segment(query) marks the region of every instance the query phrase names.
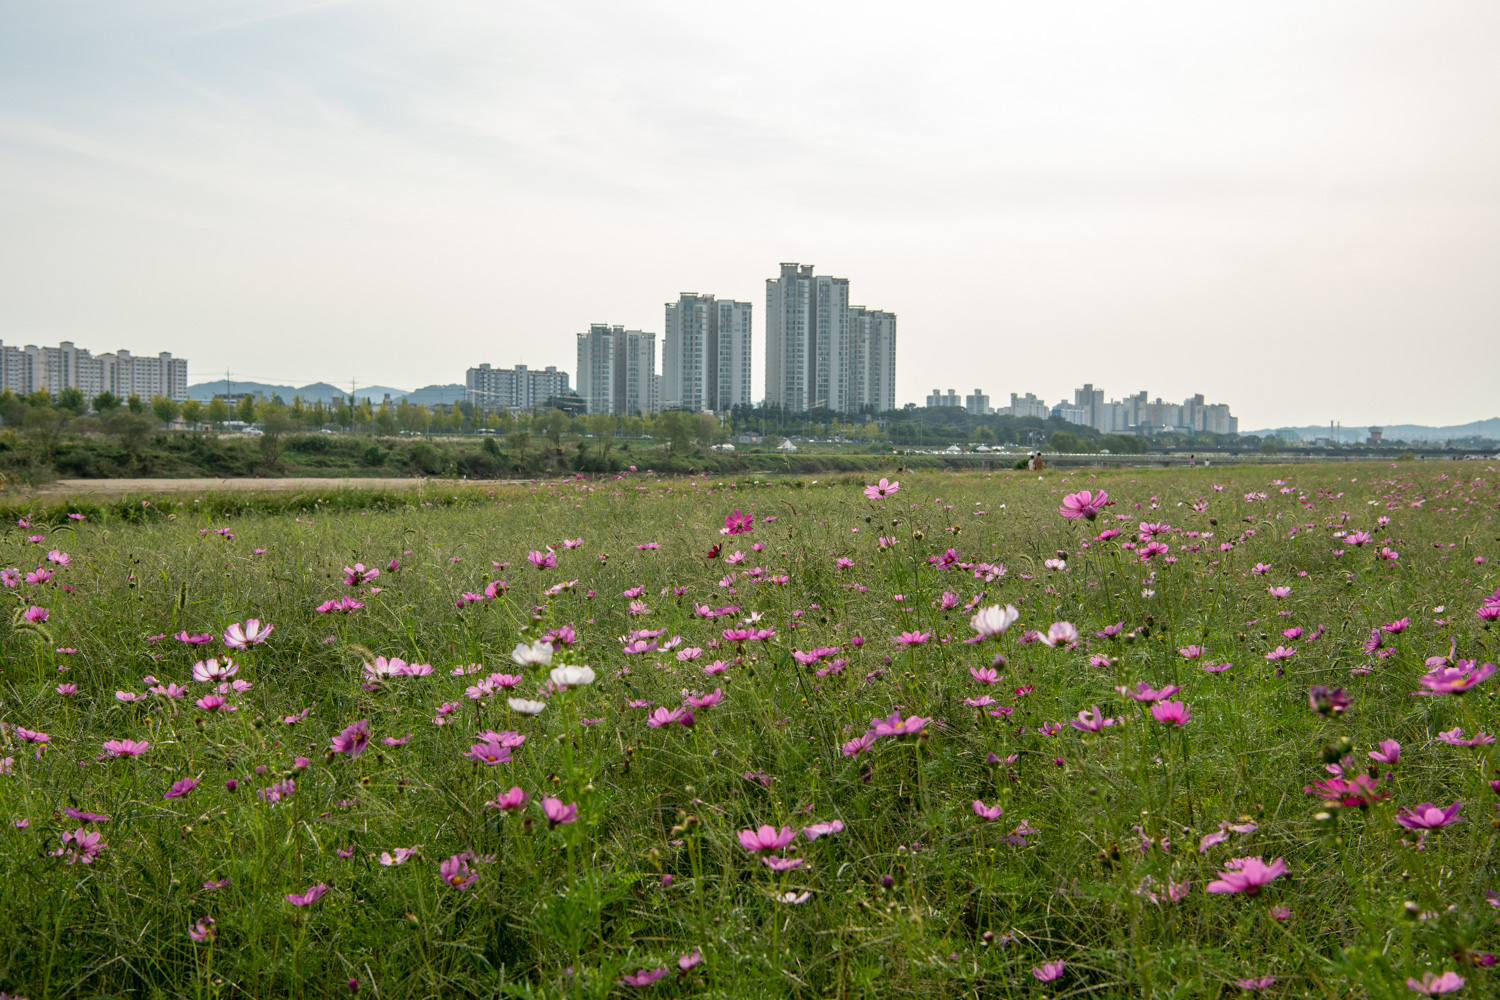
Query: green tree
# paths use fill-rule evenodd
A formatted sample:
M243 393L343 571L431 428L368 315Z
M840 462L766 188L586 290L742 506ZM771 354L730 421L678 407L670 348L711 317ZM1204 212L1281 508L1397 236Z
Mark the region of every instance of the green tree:
M203 418L203 405L199 400L189 399L182 402L181 407L181 414L184 420L192 425L198 424Z
M50 406L29 405L26 409L23 420L23 426L27 434L44 452L50 460L62 431L73 417L70 413Z
M178 415L180 408L177 402L165 396L158 395L153 397L150 402L151 410L161 424L170 424Z
M1259 447L1259 451L1264 454L1275 454L1279 452L1281 445L1279 439L1273 436L1269 436L1262 441Z
M231 412L227 402L221 397L213 396L207 405L206 410L207 419L215 425L221 425L230 419Z
M584 422L587 429L597 440L597 445L603 466L608 469L609 454L615 442L615 434L618 422L613 414L593 414L584 418Z
M388 436L394 434L397 428L397 422L396 417L389 406L383 402L373 418L374 427L379 434Z
M536 420L534 426L537 432L546 438L551 442L554 453L561 454L561 438L568 428L571 421L568 415L558 409L551 409L540 415Z
M155 419L140 412L134 412L127 407L110 409L100 420L105 432L119 439L124 448L133 456L138 456L146 440L155 428Z
M290 416L285 405L273 403L267 404L263 403L256 408L256 417L262 431L259 441L262 461L268 468L274 466L285 449L287 442L287 435L293 429Z
M69 387L62 390L58 395L57 408L67 412L74 416L81 416L87 408L86 401L81 390L76 387Z
M147 407L145 402L141 400L139 396L135 394L131 394L126 401L126 405L131 413L138 414L145 414Z
M254 423L256 412L256 403L251 395L245 394L235 407L235 418L246 424Z
M524 469L526 465L527 456L532 439L531 434L525 430L518 430L507 435L507 444L517 463L518 467Z
M1067 431L1053 431L1049 438L1049 445L1058 452L1067 453L1079 453L1087 450L1083 439L1075 433Z
M465 420L464 413L457 406L451 407L447 419L447 423L449 430L453 433L458 433L462 431Z
M685 454L691 449L696 429L694 415L681 411L669 411L659 415L655 421L654 431L659 440L666 440L669 457L674 459Z
M26 405L19 397L7 387L0 394L0 421L13 426L23 424Z
M102 415L123 404L120 398L108 391L103 391L92 399L92 408L98 414Z

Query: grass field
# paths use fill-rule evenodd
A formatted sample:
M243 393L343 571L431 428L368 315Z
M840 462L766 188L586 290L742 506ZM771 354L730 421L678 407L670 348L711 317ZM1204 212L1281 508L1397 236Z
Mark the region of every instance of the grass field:
M1495 997L1497 792L1496 721L1500 475L1484 462L1155 471L901 475L899 490L869 499L862 475L773 484L628 476L423 494L238 506L182 494L70 515L62 508L17 512L0 541L6 611L0 623L0 991L24 997L538 996L871 997L1403 997L1424 991Z

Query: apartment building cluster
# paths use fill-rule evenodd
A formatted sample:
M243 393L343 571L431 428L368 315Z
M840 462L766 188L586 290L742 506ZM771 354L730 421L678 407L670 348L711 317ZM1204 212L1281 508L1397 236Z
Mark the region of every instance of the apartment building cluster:
M179 401L187 399L187 360L163 352L155 356L137 356L124 349L96 356L68 340L55 347L9 346L0 341L0 391L8 389L20 396L46 390L55 397L64 389L77 388L87 401L107 391L122 399L134 395L144 400L160 395Z
M686 291L665 306L659 370L656 333L597 323L577 335L575 391L588 413L649 414L665 409L721 412L753 402L753 303ZM783 263L778 278L767 279L765 400L797 413L825 407L841 414L895 409L896 315L891 312L850 304L849 279L815 275L813 265ZM476 405L524 409L569 393L568 374L557 370L501 369L485 364L467 370L466 397Z
M844 413L854 413L870 409L879 412L895 409L896 314L851 304L849 279L814 274L814 266L782 262L779 276L766 281L766 401L797 413L821 407Z
M1197 394L1179 403L1164 402L1160 397L1150 400L1145 389L1122 400L1104 401L1104 391L1087 384L1074 391L1073 402L1061 401L1055 408L1056 415L1069 422L1090 427L1102 433L1125 433L1144 434L1171 431L1186 431L1219 434L1238 434L1238 418L1233 416L1227 403L1206 403L1203 394Z
M531 369L526 365L517 365L513 368L493 368L488 362L467 370L465 382L466 397L468 401L481 408L514 410L529 409L544 404L548 399L571 395L569 374L549 365L543 369Z

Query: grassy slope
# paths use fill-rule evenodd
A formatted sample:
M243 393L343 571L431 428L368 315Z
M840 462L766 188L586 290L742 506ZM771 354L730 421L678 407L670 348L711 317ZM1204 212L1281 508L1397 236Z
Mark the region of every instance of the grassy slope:
M351 975L393 997L563 990L575 962L584 995L605 995L621 972L664 965L697 946L707 958L693 974L652 987L661 995L1009 995L1218 996L1235 977L1273 973L1296 995L1404 995L1403 980L1460 947L1492 948L1493 803L1477 751L1433 741L1440 729L1494 727L1494 679L1465 700L1408 698L1428 654L1497 655L1472 611L1495 586L1496 489L1482 468L1339 467L1288 471L1294 492L1280 495L1268 469L1060 476L912 476L892 501L867 502L853 483L804 488L629 480L462 494L458 500L340 497L329 509L227 517L215 502L157 506L131 524L102 509L89 520L6 532L0 564L28 569L54 544L73 558L57 578L75 591L25 585L5 593L51 608L45 636L0 623L0 719L52 735L40 760L12 733L3 739L13 774L0 778L0 847L9 891L0 900L0 988L35 996L88 992L251 995L340 990ZM601 678L532 720L466 700L457 664L508 670L510 646L566 621L579 627L578 654ZM270 642L242 657L240 711L214 717L186 702L121 705L115 690L144 691L143 674L187 684L193 653L160 633L215 630L251 616L276 624ZM1323 827L1303 786L1324 776L1318 748L1347 733L1363 752L1388 737L1404 744L1394 799ZM1214 534L1213 540L1171 537L1175 556L1142 597L1143 569L1055 514L1063 491L1102 486L1117 500L1127 538L1141 519ZM693 619L692 601L759 610L779 634L714 679L695 662L621 654L616 638L632 627L662 628L701 648L737 619ZM967 667L987 665L998 647L966 645L967 614L932 607L946 589L966 602L982 588L1023 615L1004 641L1006 683L979 691ZM738 828L841 819L845 831L799 848L809 863L777 880L735 843ZM1256 898L1203 894L1224 859L1285 856L1292 870ZM1467 819L1415 852L1400 846L1392 806L1460 799ZM102 855L86 869L53 859L67 806L108 813ZM1137 681L1183 683L1193 722L1171 734L1113 689ZM938 719L923 741L884 740L852 760L837 748L896 705ZM582 803L582 821L550 831L534 804L523 821L482 804L510 785ZM631 698L675 706L684 687L727 692L693 727L648 728ZM346 592L341 566L403 564L350 616L316 615L314 605ZM1388 506L1394 521L1378 538L1402 552L1394 567L1377 566L1368 547L1335 558L1329 522L1370 529ZM462 757L480 723L529 735L511 765L480 769ZM716 586L728 566L702 557L717 542L791 578L786 585ZM362 717L378 737L415 734L407 745L325 761L329 736ZM358 668L371 652L434 665L434 674L364 691ZM866 636L843 672L820 679L789 661L790 649L845 643ZM950 545L1010 569L991 585L924 562ZM440 883L437 862L464 850L497 855L465 893ZM1087 636L1086 651L1019 644L1020 631L1072 620ZM1307 710L1309 683L1344 685L1355 699L1348 718L1326 721ZM1036 732L1094 704L1123 722L1099 735ZM289 801L269 806L255 796L302 754L314 760ZM1411 616L1389 660L1362 654L1372 625ZM1135 892L1144 879L1193 883L1184 901L1154 905ZM1200 855L1199 837L1245 815L1260 828ZM736 506L766 518L749 537L721 538L722 516ZM102 740L149 739L142 758L96 763ZM556 570L534 571L525 552L579 536ZM455 597L501 577L511 597L455 609ZM961 704L985 691L1017 711L1006 723ZM1093 631L1120 619L1150 635L1128 643L1094 639ZM1175 651L1192 643L1233 670L1207 675ZM282 898L322 880L334 890L304 912ZM900 654L887 637L916 628L934 633L931 644ZM186 927L206 914L217 919L218 944L193 944ZM1053 958L1068 961L1063 980L1042 988L1029 970ZM1406 899L1453 914L1415 923L1400 916ZM1279 643L1299 646L1281 678L1263 655ZM423 857L385 868L376 855L418 843ZM633 619L621 591L639 584L652 613ZM172 780L203 775L188 798L162 800ZM1290 626L1328 629L1314 644L1279 637ZM773 902L771 888L813 891L801 906ZM973 798L1006 808L993 824L973 815ZM1023 819L1039 832L1023 848L1005 839ZM1466 968L1475 997L1494 986L1488 971ZM544 601L542 586L577 578L577 587ZM1058 549L1070 553L1066 574L1041 567ZM450 726L431 723L443 702L460 705ZM1137 825L1172 849L1142 849ZM983 932L1017 935L1008 947L984 944ZM1292 586L1286 601L1266 594L1267 582Z

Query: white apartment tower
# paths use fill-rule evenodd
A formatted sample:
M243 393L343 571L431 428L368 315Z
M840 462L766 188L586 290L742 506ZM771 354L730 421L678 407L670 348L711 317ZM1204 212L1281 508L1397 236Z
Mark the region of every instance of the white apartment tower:
M665 304L665 333L663 349L662 405L667 408L684 408L696 411L724 411L737 404L749 404L752 355L752 304L731 300L716 300L714 296L683 292L676 303Z
M656 334L647 332L626 330L620 326L592 324L588 332L577 334L577 393L584 400L588 413L608 413L621 415L650 414L660 411L661 378L655 371Z
M569 373L558 371L554 365L541 370L530 369L525 365L516 365L513 369L495 368L486 363L466 371L466 396L469 402L484 408L528 409L544 404L548 398L570 395Z
M766 337L766 401L796 412L825 407L836 412L855 412L868 405L880 410L894 409L895 314L850 305L849 279L815 275L813 266L782 262L779 277L767 280Z
M87 401L106 391L123 399L135 395L146 401L157 395L181 401L187 398L187 361L164 352L154 357L132 355L127 349L96 356L66 340L56 347L9 347L0 342L0 390L9 389L19 395L48 390L54 397L65 388L78 388Z

